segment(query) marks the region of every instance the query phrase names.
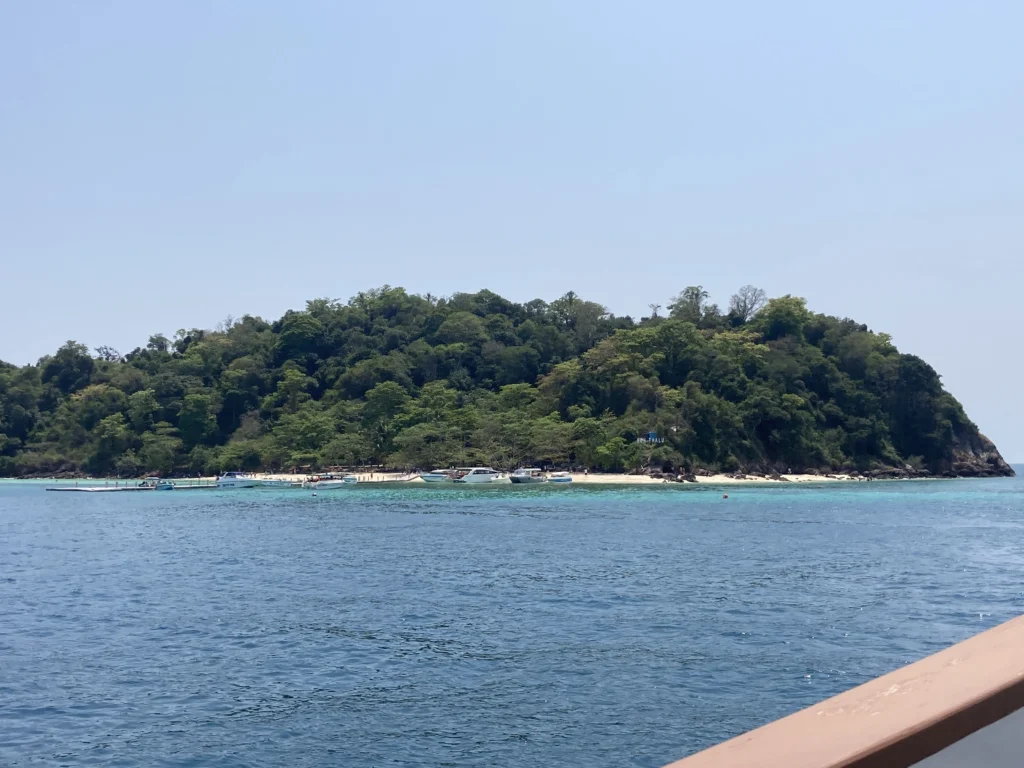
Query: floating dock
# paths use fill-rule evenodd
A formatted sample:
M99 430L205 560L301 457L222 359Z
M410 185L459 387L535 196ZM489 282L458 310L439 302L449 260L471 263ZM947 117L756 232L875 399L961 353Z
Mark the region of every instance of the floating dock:
M49 487L45 489L46 491L59 492L130 492L155 491L156 489L152 487L133 487L129 486L113 487L92 486L90 487Z
M158 488L152 485L116 485L112 486L106 485L102 486L94 485L60 487L58 486L45 488L46 491L59 492L86 492L90 493L103 492L133 492L174 490L174 491L197 490L218 490L215 483L184 484L185 480L182 484L175 484L173 488Z

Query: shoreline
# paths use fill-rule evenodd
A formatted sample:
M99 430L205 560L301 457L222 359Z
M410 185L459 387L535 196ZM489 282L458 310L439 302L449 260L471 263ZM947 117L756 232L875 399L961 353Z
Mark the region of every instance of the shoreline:
M570 473L572 485L611 486L671 486L676 487L758 485L814 485L844 483L868 483L870 478L845 475L782 474L775 477L753 476L737 477L732 474L717 474L706 476L698 476L688 481L678 481L643 475L633 475L617 473ZM406 472L356 472L359 485L428 485L419 476ZM0 478L0 482L46 482L59 484L78 483L128 484L137 482L143 478L54 478ZM308 479L311 475L282 473L254 473L254 477L264 480L289 481L299 483ZM215 475L190 478L166 478L181 484L212 484L216 479ZM894 481L948 479L962 479L957 478L929 477L925 478L887 478L882 481Z
M866 478L858 478L845 475L826 476L805 474L789 474L779 475L780 479L756 476L737 477L721 473L708 476L696 476L693 480L680 482L640 475L625 475L605 473L572 473L573 483L611 485L615 484L630 485L676 485L683 486L706 485L745 485L754 484L773 485L820 483L855 482L866 482Z

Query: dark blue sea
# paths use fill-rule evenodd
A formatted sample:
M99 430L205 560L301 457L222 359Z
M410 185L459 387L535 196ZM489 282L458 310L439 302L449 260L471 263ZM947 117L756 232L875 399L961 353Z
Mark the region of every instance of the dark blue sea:
M1024 481L1009 479L765 487L697 488L354 487L332 492L249 490L102 494L46 493L40 483L0 483L0 766L320 767L439 766L633 766L653 768L864 682L1024 612Z

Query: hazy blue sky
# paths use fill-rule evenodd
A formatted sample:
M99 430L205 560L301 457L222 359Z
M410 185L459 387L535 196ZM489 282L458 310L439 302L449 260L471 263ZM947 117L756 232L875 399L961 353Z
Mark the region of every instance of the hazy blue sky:
M30 363L69 338L128 351L158 331L215 324L229 313L275 317L315 296L343 297L386 283L438 295L487 287L516 300L552 299L571 289L622 314L640 315L689 284L703 284L721 304L742 283L806 297L811 308L864 321L933 364L973 418L1011 460L1024 461L1019 323L1024 265L1024 3L1016 2L661 2L226 2L30 1L0 7L0 360Z

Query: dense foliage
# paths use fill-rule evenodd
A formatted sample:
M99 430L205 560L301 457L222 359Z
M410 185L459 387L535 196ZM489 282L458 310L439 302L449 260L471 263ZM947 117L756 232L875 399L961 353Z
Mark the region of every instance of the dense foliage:
M854 322L809 312L802 299L787 296L766 301L763 292L748 286L735 295L725 313L698 286L685 289L660 317L658 306L640 323L569 293L554 302L514 303L488 291L440 299L386 287L359 294L346 304L320 298L272 323L251 316L225 321L216 331L180 330L172 340L158 334L127 355L68 342L54 354L22 368L0 363L0 475L27 475L79 470L94 474L210 473L222 470L377 464L414 468L456 465L570 464L611 471L666 465L710 469L867 468L884 465L949 466L958 434L977 432L931 367L915 356L898 353L888 338ZM652 431L664 442L637 442Z

